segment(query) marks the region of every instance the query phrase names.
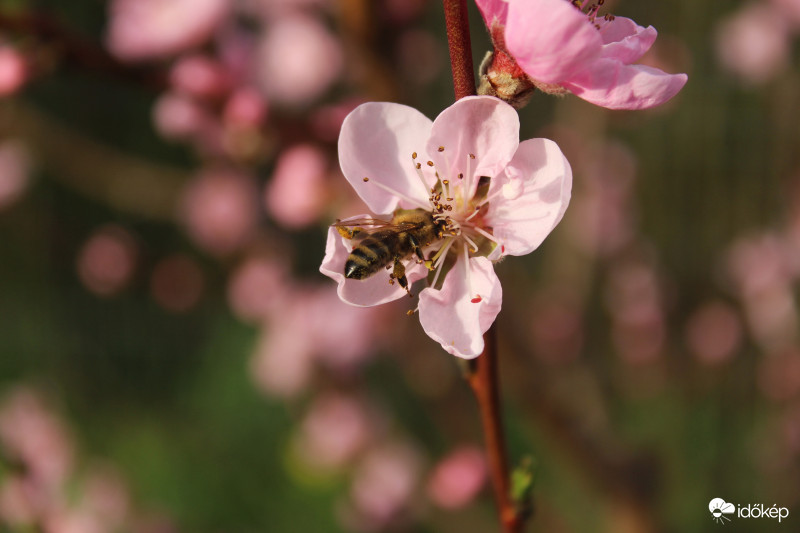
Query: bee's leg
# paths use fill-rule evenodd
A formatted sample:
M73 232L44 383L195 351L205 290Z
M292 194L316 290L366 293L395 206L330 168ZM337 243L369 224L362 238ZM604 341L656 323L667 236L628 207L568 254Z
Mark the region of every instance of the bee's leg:
M395 278L401 287L411 296L412 296L408 287L408 281L405 275L405 268L399 258L395 258L394 262L393 271L390 275L390 282L393 282Z
M417 256L419 260L418 263L423 263L425 260L424 254L421 247L417 241L413 236L409 234L408 238L413 248L414 252Z
M360 227L335 226L339 234L346 239L352 239L364 230Z

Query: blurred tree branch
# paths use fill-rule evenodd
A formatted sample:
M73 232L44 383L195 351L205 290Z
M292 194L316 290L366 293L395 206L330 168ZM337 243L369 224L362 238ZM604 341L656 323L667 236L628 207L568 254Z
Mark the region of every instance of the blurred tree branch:
M49 70L63 65L132 82L157 90L165 88L167 84L166 72L162 69L152 66L142 66L132 65L119 61L98 44L78 35L47 14L32 12L12 12L0 10L0 32L15 34L21 37L36 40L38 45L47 47L34 54L34 75L40 75Z
M181 188L189 177L188 173L180 169L147 161L116 150L75 132L30 106L19 101L0 104L0 136L21 139L36 153L36 160L40 162L54 179L87 197L120 211L155 220L173 220Z

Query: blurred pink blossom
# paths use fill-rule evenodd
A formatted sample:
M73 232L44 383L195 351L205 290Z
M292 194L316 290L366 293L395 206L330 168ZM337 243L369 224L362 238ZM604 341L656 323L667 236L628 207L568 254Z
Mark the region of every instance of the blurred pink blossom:
M5 97L15 93L26 83L28 76L28 66L27 61L23 55L14 47L0 43L0 97Z
M205 277L202 270L195 260L185 255L177 253L160 260L154 267L150 281L150 293L153 299L163 308L169 311L179 313L188 311L200 301L205 288Z
M738 289L743 296L748 297L773 288L787 286L791 277L791 270L786 249L782 240L772 233L766 233L760 236L743 238L735 242L729 252L727 259L727 267Z
M159 97L153 108L153 121L158 132L166 139L187 141L195 139L199 133L207 130L213 126L213 119L209 111L200 104L188 96L172 92L166 92Z
M34 523L48 506L52 498L52 490L47 490L29 478L13 475L9 475L4 477L0 483L0 523L5 523L12 527L16 527L21 529Z
M432 501L441 507L449 509L455 509L463 507L471 502L483 487L486 481L488 471L483 451L475 446L464 446L454 450L444 458L434 467L427 484L427 492Z
M131 61L154 59L173 55L203 43L223 21L229 7L229 0L112 0L109 4L109 23L106 40L109 50L120 59Z
M304 104L322 95L340 74L343 64L343 53L339 42L321 22L309 16L295 14L281 18L267 27L266 32L259 46L257 64L258 70L258 81L270 100L281 104L296 105Z
M416 449L405 443L391 442L372 449L367 453L356 467L350 493L355 509L371 521L386 525L409 507L417 489L422 467L422 461Z
M31 159L26 147L22 142L14 140L5 140L0 143L0 210L6 208L19 199L27 187L30 179L31 165Z
M788 66L790 47L787 19L780 13L767 3L751 3L724 20L719 24L716 34L716 47L717 55L723 67L737 75L747 83L758 84L768 81Z
M356 456L367 444L372 436L373 426L369 412L363 403L355 398L336 393L328 393L318 396L310 407L295 437L294 446L299 455L312 467L330 469L340 467L353 460Z
M270 216L287 228L297 229L305 227L319 219L327 205L328 197L327 175L329 166L329 158L317 147L307 144L293 146L285 150L280 154L272 177L265 189L265 205Z
M705 364L714 365L729 360L741 345L742 339L742 325L738 314L732 306L720 301L713 301L705 304L691 314L686 325L685 337L689 351Z
M138 251L135 239L129 232L120 226L108 225L95 230L79 251L77 259L77 269L79 278L86 288L98 295L109 296L121 291L130 281L136 267Z
M240 248L252 237L257 226L259 214L258 210L256 186L252 177L236 170L224 168L209 168L202 171L184 190L180 214L181 219L190 237L199 247L213 255L222 256L228 255Z
M790 22L794 29L800 28L800 1L796 0L770 0L771 3L778 12Z
M73 449L71 438L62 422L48 410L43 401L35 392L26 388L17 388L6 395L0 407L0 444L5 453L23 463L28 476L37 484L58 491L66 479L73 465Z
M798 333L798 311L791 285L793 274L791 262L791 253L787 251L786 242L772 234L766 234L758 237L742 239L733 244L728 255L727 267L740 295L749 327L755 339L764 350L771 352L784 350L796 342Z
M560 287L542 291L535 295L532 302L529 322L534 354L546 362L554 364L565 363L575 360L578 356L583 345L583 321L579 295L575 291L565 287Z
M376 352L384 315L381 311L350 306L341 302L336 294L323 287L315 288L299 288L286 295L282 304L268 319L251 362L251 369L255 382L268 394L291 397L302 391L309 383L315 363L323 364L331 370L346 373L353 371L360 363Z
M283 307L290 291L287 287L288 269L283 262L255 256L247 259L234 270L228 282L227 295L228 303L233 312L241 321L258 323L265 320L272 314L278 314Z
M666 341L666 328L660 282L655 271L647 264L636 260L618 265L612 269L606 295L606 302L612 317L612 339L621 357L631 363L644 363L652 361L661 355Z
M246 127L255 128L259 127L266 118L267 114L267 104L263 96L254 87L244 86L236 89L230 96L226 102L223 112L223 119L228 126L241 128Z
M636 159L629 148L620 142L611 141L588 147L580 145L577 157L572 159L583 178L573 200L573 212L568 221L569 234L575 243L587 254L607 257L631 242L636 233L633 193L633 187L636 171Z
M307 334L310 330L297 318L287 316L280 321L273 321L269 327L262 328L257 345L250 359L249 368L251 377L256 385L264 394L281 398L294 398L307 388L311 380L314 369L314 343Z
M180 58L172 67L170 74L171 86L175 91L198 98L213 98L218 97L225 93L229 85L228 75L223 65L213 58L202 54L195 54Z

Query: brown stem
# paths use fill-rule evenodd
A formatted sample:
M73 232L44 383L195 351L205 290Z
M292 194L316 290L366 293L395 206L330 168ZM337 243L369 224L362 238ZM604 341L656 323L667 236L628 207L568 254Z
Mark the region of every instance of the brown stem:
M472 362L472 367L467 379L477 401L480 413L489 463L489 468L503 531L507 533L518 533L522 531L523 521L511 497L508 464L503 424L500 404L495 326L493 324L484 335L485 348L482 354Z
M466 0L443 0L445 19L456 100L468 96L476 94L476 90L472 57Z
M478 403L487 451L490 472L501 523L504 533L521 533L523 525L523 521L511 497L509 473L504 431L501 414L497 366L496 333L494 323L484 335L484 352L473 361L467 379ZM476 94L466 0L443 0L448 41L456 100Z

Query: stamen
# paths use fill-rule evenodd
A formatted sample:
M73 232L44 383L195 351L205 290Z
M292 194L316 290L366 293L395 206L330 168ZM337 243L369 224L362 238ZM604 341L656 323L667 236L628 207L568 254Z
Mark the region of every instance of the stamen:
M383 189L391 194L401 198L414 205L418 207L418 208L427 209L428 205L421 202L395 190L377 181L373 181L369 182L376 186Z
M452 245L455 240L456 239L450 238L438 251L431 260L433 262L433 266L436 267L443 261L442 257L445 257L447 252Z
M440 274L443 268L444 262L444 257L446 257L446 253L447 251L455 240L456 239L450 239L439 251L436 255L442 254L437 261L438 265L436 263L434 266L437 270L434 276L434 278L431 284L431 287L435 288Z
M466 170L466 178L462 185L462 199L464 203L464 208L465 210L468 204L469 198L467 197L471 190L471 159L475 156L469 157L469 155L467 159Z
M469 258L468 249L465 243L463 248L465 275L467 287L467 291L470 296L473 294L471 282L471 270L469 266Z
M427 192L428 187L426 183L424 175L421 170L421 163L415 163L414 166L417 174L423 187L423 191ZM418 153L414 152L412 154L412 163L416 158Z
M438 148L438 152L444 152L445 149L444 146L439 146Z
M464 222L467 222L479 214L480 210L480 206L476 206L474 212L465 219Z
M470 228L483 236L491 241L497 243L495 244L500 244L500 242L491 234L487 232L481 228L480 228L476 226Z
M471 251L475 254L478 250L477 244L464 233L462 231L462 236L470 245L472 249Z
M369 180L369 178L368 177L364 177L363 180L363 182L368 182Z

